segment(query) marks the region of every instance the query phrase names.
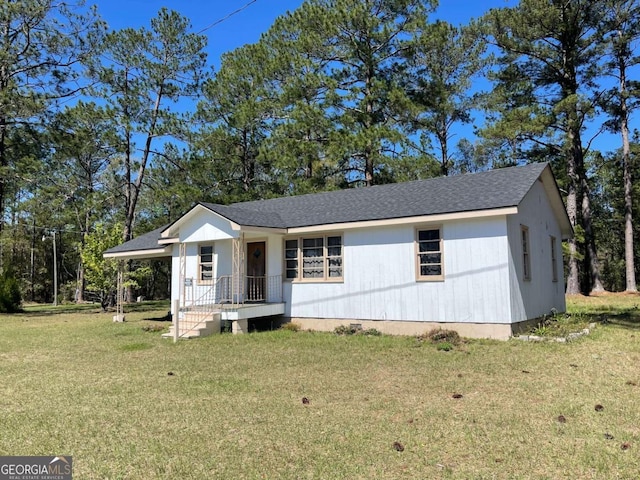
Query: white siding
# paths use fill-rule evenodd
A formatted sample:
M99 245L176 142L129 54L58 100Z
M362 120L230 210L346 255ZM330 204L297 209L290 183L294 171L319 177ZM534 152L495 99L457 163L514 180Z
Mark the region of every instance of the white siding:
M416 321L510 323L508 269L508 244L506 236L506 220L504 216L460 222L442 223L442 233L444 241L444 282L416 282L415 249L415 226L358 229L344 232L344 283L285 283L286 315L294 317Z
M537 180L518 208L518 214L508 217L510 268L509 272L510 280L512 315L514 322L535 318L550 312L553 308L561 312L565 310L564 284L561 239L562 235L556 218L553 213L548 197L541 181ZM521 233L521 225L528 227L530 248L531 280L524 280ZM551 251L551 236L556 237L557 282L553 282Z
M233 230L229 221L213 213L204 212L187 220L180 226L179 237L180 241L185 243L204 242L209 242L217 240L236 238L239 236L239 232Z
M188 238L196 241L186 243L186 278L193 278L192 287L185 287L190 290L187 294L187 298L199 298L210 288L209 284L199 284L198 277L199 245L206 244L213 244L214 253L213 258L213 277L217 278L232 274L232 260L233 248L231 239L218 239L226 235L225 231L212 232L208 229L213 226L208 223L199 226L194 218L193 224L181 227L180 237L186 227ZM266 275L270 277L281 275L283 267L283 246L282 235L267 235L261 236L246 237L244 244L255 241L265 241L267 250ZM173 250L172 263L172 274L171 295L172 299L178 299L180 288L179 278L180 272L179 245L176 245ZM268 292L269 296L268 301L281 301L279 288L270 288Z

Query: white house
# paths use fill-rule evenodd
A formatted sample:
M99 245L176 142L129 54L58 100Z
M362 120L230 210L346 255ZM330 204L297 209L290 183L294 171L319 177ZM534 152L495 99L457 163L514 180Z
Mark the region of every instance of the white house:
M473 174L225 205L199 203L172 224L104 252L107 258L172 258L172 310L182 336L219 332L221 320L232 320L236 332L247 331L247 319L280 315L310 330L333 330L336 326L354 324L393 334L418 334L437 327L457 330L461 335L471 337L507 338L536 318L553 310L565 311L563 267L561 242L573 232L549 164L534 164Z

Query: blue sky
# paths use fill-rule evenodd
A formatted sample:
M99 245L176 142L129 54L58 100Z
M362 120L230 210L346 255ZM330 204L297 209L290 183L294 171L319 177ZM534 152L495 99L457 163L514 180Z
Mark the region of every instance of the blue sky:
M165 7L174 10L191 19L193 31L200 31L220 19L248 4L250 0L113 0L103 0L96 3L101 16L105 19L110 28L116 28L149 26L150 19L155 16L160 8ZM247 43L254 43L273 23L277 17L289 11L293 11L302 4L303 0L257 0L245 9L205 32L208 39L209 62L218 68L220 55ZM492 0L480 1L458 0L442 0L441 5L433 18L441 18L455 24L466 24L470 18L478 17L492 7L516 5L516 0Z
M256 0L247 6L252 0L103 0L97 2L98 10L111 29L147 26L160 8L165 7L177 11L191 20L194 32L198 32L239 9L246 6L243 10L204 32L208 39L208 49L209 63L216 70L220 67L220 55L246 44L258 41L261 34L269 28L277 17L300 6L304 0ZM456 25L467 24L470 19L479 17L490 9L497 7L514 7L519 0L441 0L437 11L432 15L431 19L442 19ZM617 135L605 134L599 136L593 144L593 148L609 151L619 146ZM473 141L472 125L458 126L453 145L463 136ZM599 123L596 119L589 127L583 142L588 142L591 134L598 130ZM637 128L637 123L633 121L630 128ZM481 120L476 114L476 123Z

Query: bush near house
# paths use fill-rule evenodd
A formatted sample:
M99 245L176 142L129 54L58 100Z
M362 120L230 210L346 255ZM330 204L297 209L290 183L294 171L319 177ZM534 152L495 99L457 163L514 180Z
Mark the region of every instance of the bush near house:
M21 311L22 297L18 283L18 282L12 272L6 271L0 278L0 313L15 313Z

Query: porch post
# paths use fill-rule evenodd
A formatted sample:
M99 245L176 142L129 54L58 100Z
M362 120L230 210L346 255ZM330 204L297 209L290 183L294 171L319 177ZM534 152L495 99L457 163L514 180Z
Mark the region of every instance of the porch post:
M243 295L244 287L244 276L243 272L244 266L244 234L240 233L238 237L232 240L233 249L232 256L232 300L234 304L239 304L244 303Z
M173 340L175 344L178 341L179 337L179 320L180 302L179 298L173 301L173 329L174 327L173 336Z
M123 287L124 279L124 263L120 260L118 263L117 281L116 292L116 314L113 318L113 322L124 322L125 318L123 309L124 297L124 285Z
M179 262L179 283L178 296L179 304L186 308L186 284L185 286L186 278L186 243L180 243L179 248L179 253L180 257Z

